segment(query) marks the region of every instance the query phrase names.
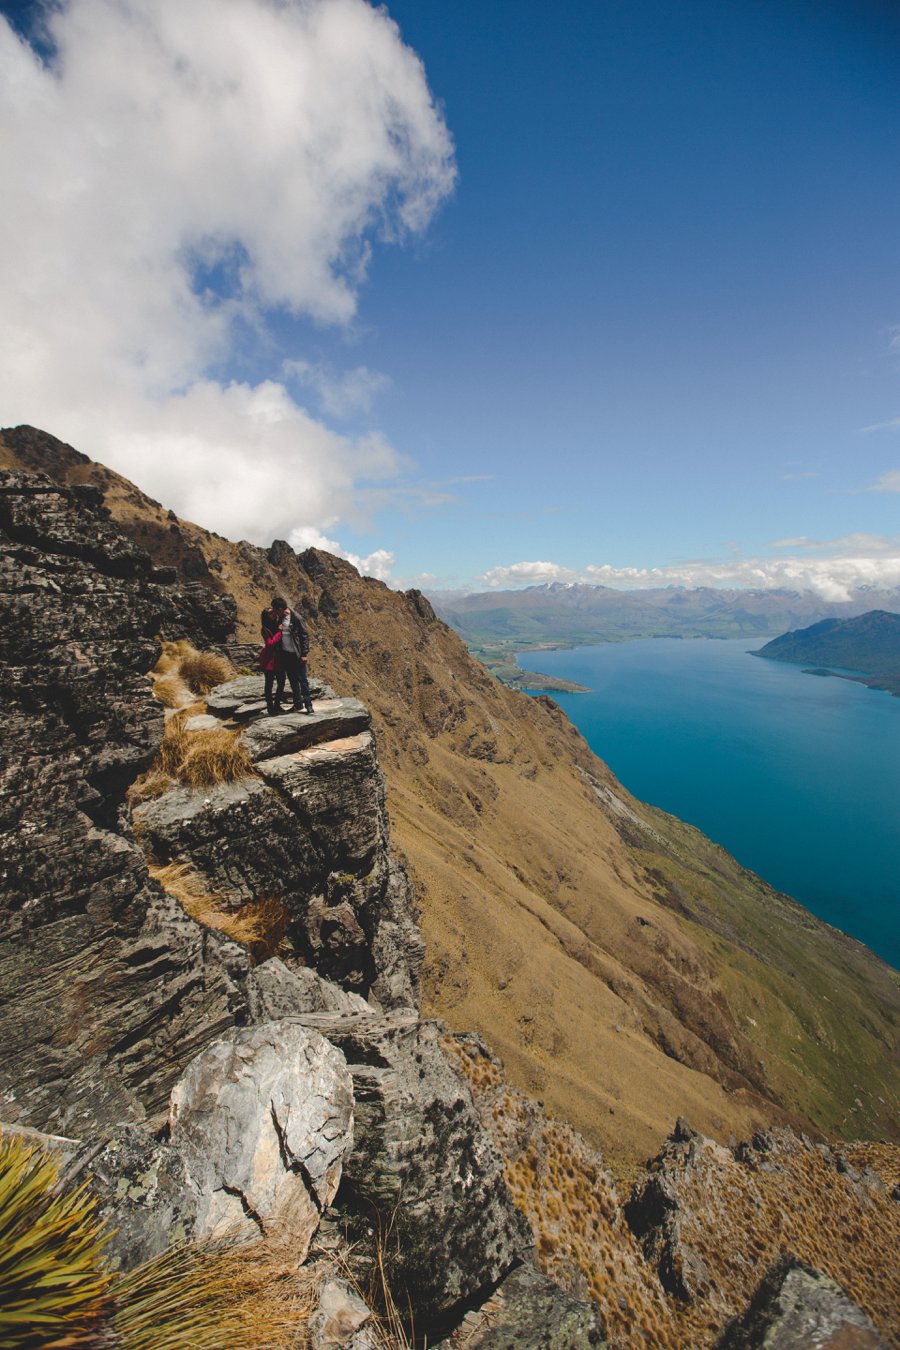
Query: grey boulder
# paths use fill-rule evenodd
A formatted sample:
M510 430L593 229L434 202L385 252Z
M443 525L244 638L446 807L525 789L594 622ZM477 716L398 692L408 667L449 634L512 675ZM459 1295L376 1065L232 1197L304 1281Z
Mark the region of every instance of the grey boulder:
M340 1182L343 1158L353 1141L353 1086L343 1055L319 1035L293 1022L281 1021L233 1031L205 1049L189 1066L171 1094L170 1141L184 1157L189 1184L198 1196L195 1230L199 1237L264 1233L289 1242L298 1262L304 1260L323 1209L333 1200Z
M762 1283L745 1314L728 1328L717 1343L717 1350L887 1350L887 1346L866 1315L831 1279L788 1256L772 1270Z

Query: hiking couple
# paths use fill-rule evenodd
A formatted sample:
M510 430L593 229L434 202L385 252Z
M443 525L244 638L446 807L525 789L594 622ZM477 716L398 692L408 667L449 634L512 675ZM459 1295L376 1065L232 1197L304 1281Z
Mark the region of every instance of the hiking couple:
M290 682L294 705L287 711L313 713L313 707L307 673L308 655L310 642L307 628L300 614L290 609L282 596L274 596L270 608L262 611L261 628L264 645L259 657L259 664L265 675L265 697L268 715L279 715L286 711L281 705L286 679Z

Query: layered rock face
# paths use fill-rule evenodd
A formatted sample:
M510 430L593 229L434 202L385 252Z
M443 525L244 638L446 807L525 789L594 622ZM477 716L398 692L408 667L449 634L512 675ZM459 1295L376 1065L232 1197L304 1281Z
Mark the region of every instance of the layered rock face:
M189 921L179 907L149 882L143 855L117 821L125 787L154 757L163 733L162 709L152 699L146 675L158 655L155 633L184 626L183 597L108 520L95 489L59 489L43 476L0 474L0 694L4 707L0 849L2 859L0 994L3 1025L0 1114L9 1121L70 1135L165 1110L171 1084L200 1045L231 1024L242 1001L236 984L246 971L246 956ZM221 636L229 609L212 607L209 637Z

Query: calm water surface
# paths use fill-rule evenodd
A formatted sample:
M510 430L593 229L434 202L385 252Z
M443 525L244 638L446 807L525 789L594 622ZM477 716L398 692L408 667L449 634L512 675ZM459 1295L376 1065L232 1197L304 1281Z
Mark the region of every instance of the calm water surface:
M650 639L570 650L521 654L521 667L577 681L593 691L585 695L554 695L594 750L635 795L694 824L775 887L795 897L820 917L857 937L897 968L900 960L900 700L846 680L805 675L799 667L750 657L747 639L722 641Z

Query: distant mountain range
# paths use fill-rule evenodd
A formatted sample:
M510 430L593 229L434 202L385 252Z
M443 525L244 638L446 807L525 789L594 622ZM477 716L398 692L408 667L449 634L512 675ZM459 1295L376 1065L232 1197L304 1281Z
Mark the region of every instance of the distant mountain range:
M857 617L846 619L828 618L799 631L788 632L767 644L756 654L765 658L819 667L808 672L822 675L859 671L859 676L845 674L845 678L860 678L863 683L900 695L900 613L872 610Z
M523 683L523 675L515 665L515 652L554 646L572 646L650 637L761 638L778 635L829 619L848 619L876 609L900 611L900 589L858 588L846 602L830 602L815 593L778 589L758 590L670 587L626 591L603 586L553 583L514 590L468 594L432 592L429 596L438 614L462 636L472 651L508 683Z

